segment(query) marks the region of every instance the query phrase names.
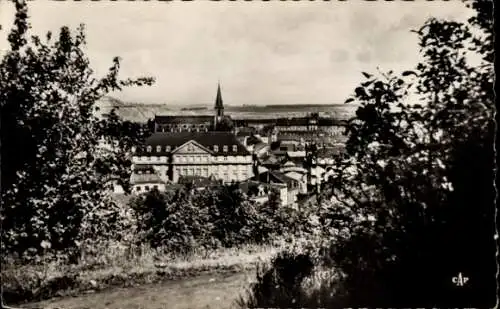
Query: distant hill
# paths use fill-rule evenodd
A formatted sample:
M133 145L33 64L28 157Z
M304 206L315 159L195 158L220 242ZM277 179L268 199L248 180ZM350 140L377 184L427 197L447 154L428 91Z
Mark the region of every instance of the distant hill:
M111 97L103 97L97 104L100 110L97 113L98 117L105 113L108 113L114 108L118 109L116 111L119 116L125 120L133 121L138 122L145 122L149 119L154 118L155 114L166 114L172 111L167 106L158 104L154 104L132 103L124 102L115 98Z
M313 104L301 104L297 105L242 105L244 106L229 105L225 107L225 113L235 119L250 118L268 118L291 117L299 117L304 116L310 113L319 113L324 116L329 116L338 119L347 119L354 115L357 105L343 104L333 104L329 105ZM145 122L157 115L212 115L213 111L212 108L197 107L191 106L192 107L171 106L164 104L154 104L134 103L124 102L112 97L104 97L99 101L97 105L100 109L97 113L98 116L110 112L112 108L117 108L117 112L123 119L138 122Z

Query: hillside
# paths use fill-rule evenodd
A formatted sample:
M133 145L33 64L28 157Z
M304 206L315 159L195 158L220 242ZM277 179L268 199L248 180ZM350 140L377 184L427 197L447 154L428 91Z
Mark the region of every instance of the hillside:
M354 115L356 105L337 104L327 105L309 104L311 105L302 104L300 105L278 105L256 106L226 106L225 113L232 116L233 119L252 118L268 118L291 117L297 117L304 116L309 113L318 113L338 119L347 119ZM123 119L138 122L145 122L157 115L211 115L213 111L209 106L207 109L193 108L190 109L185 106L172 106L161 104L149 104L124 102L112 97L104 97L97 104L100 109L97 113L98 116L108 112L113 108L117 108L117 112Z

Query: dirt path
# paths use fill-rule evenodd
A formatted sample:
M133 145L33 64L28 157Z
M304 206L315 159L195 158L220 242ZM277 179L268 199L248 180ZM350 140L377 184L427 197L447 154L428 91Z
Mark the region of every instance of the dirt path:
M127 288L119 288L92 294L88 294L74 297L50 300L34 304L24 305L23 308L55 308L82 309L87 308L106 309L166 309L197 309L216 308L220 309L235 308L234 302L249 285L250 281L254 278L255 272L250 271L242 273L223 275L209 275L155 285Z

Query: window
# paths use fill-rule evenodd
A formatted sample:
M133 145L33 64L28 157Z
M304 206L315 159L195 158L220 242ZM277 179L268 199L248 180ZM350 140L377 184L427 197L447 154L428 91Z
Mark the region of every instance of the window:
M201 168L197 168L195 174L197 176L201 176Z
M156 149L157 152L161 152L161 148L163 148L161 146L157 146Z
M151 152L152 150L152 146L147 146L147 152Z
M233 145L232 148L232 150L233 152L237 152L237 145Z
M203 176L208 177L208 168L203 168Z
M183 168L182 171L182 175L185 175L183 176L187 175L187 168Z
M188 174L188 175L192 175L190 176L194 175L194 168L190 168Z
M141 186L137 186L136 189L137 192L140 192L141 190Z
M149 186L145 186L145 191L149 191Z
M213 148L214 146L214 152L218 152L219 148L218 149L218 145L214 145Z
M226 156L224 156L224 160L227 161L228 157Z
M223 152L227 152L228 151L228 147L229 146L225 145L223 147Z

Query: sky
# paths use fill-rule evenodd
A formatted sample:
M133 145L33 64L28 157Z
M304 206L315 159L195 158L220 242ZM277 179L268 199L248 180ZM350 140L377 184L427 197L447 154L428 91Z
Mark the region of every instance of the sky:
M214 103L218 80L221 84L224 104L234 105L251 104L330 104L343 103L357 85L363 81L362 71L375 72L377 67L386 70L402 71L414 67L418 61L418 38L410 30L419 28L429 16L464 21L472 14L460 1L364 1L360 0L338 1L263 2L259 1L216 2L199 0L191 2L130 1L56 1L38 0L29 2L29 15L33 34L44 35L48 30L56 33L63 24L75 30L80 23L85 23L87 38L87 54L97 75L103 76L112 63L113 56L121 56L121 77L152 76L156 78L155 86L127 89L112 96L125 101L185 105ZM14 17L14 5L10 1L0 0L0 50L7 49L6 36Z

